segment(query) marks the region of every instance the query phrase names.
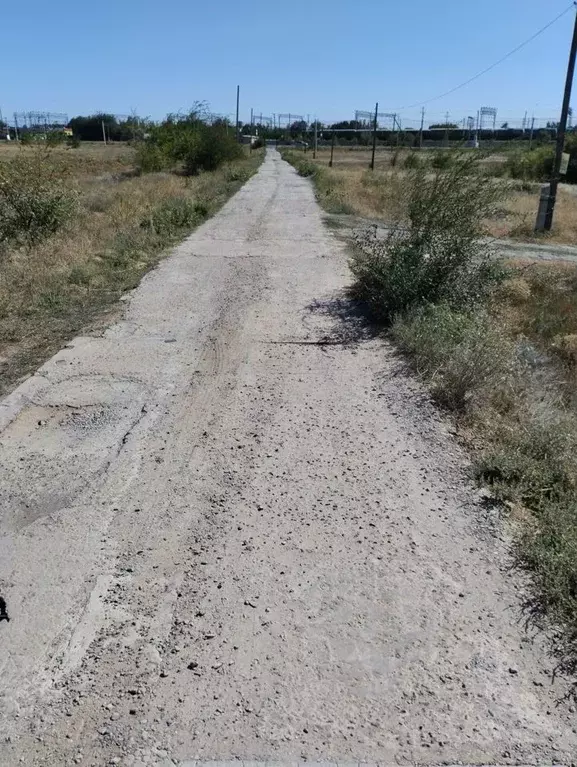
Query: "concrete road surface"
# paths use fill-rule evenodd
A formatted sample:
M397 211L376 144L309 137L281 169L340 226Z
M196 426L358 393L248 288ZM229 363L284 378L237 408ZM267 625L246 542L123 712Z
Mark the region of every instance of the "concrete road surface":
M325 229L310 186L271 149L260 171L228 204L145 279L127 303L125 317L100 337L76 338L0 406L0 588L11 621L0 620L0 765L166 765L215 760L330 761L400 764L569 764L577 753L574 709L562 698L566 687L550 680L554 664L541 640L525 633L521 612L522 585L507 568L507 538L493 512L482 507L464 477L466 462L441 419L383 341L370 337L355 320L341 291L349 282L344 246Z

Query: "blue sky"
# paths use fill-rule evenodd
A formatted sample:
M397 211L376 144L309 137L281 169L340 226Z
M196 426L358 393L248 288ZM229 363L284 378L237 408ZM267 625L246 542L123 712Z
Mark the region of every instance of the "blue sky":
M103 110L127 115L134 109L141 115L159 118L167 112L187 108L195 100L207 100L216 113L234 113L236 85L241 85L241 116L247 120L251 106L265 114L293 112L325 120L351 119L355 109L372 109L377 99L385 112L439 95L493 62L536 31L569 5L568 0L483 0L477 3L460 0L340 0L279 2L259 0L103 0L89 4L73 0L6 2L1 12L3 71L0 93L0 106L5 116L16 110L49 110L77 114ZM571 11L544 34L512 58L466 88L426 106L428 123L448 111L452 119L475 113L480 104L498 107L500 121L527 113L549 118L558 115L574 18ZM400 112L407 118L418 118L419 107Z

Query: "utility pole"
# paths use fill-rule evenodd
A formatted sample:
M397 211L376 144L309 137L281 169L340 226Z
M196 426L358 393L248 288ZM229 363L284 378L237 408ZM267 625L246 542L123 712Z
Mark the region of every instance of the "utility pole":
M237 142L240 142L240 137L239 114L240 90L240 85L237 85L236 104L236 120L235 133Z
M546 212L543 221L538 215L536 230L541 231L549 231L552 226L557 193L561 172L561 165L563 157L567 124L577 51L577 13L575 17L573 35L569 57L561 115L558 131L554 164L549 189Z
M330 156L329 167L333 168L333 158L334 152L335 140L336 134L334 129L332 133L331 144L331 152Z
M316 159L318 140L318 122L315 116L314 129L314 134L313 155L313 159Z
M533 150L532 149L532 145L534 132L535 117L533 116L532 116L530 132L529 141L529 151Z
M375 107L375 112L373 124L373 135L372 152L372 156L370 165L370 169L374 171L375 163L375 157L377 136L378 114L378 101Z
M419 136L419 148L422 149L423 145L423 132L424 124L425 112L425 108L423 107L421 111L421 122Z
M107 141L106 138L106 136L105 125L103 120L102 119L101 124L103 137L103 141L106 146Z
M15 135L15 139L18 143L20 141L19 136L18 123L17 114L15 111L14 115Z

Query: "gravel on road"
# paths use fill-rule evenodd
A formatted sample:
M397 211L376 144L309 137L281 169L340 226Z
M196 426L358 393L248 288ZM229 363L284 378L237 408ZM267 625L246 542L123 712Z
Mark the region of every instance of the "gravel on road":
M0 405L0 589L11 621L0 621L1 765L159 765L211 760L333 761L402 764L570 764L577 753L576 719L543 640L526 632L522 611L523 584L509 568L507 530L466 480L467 462L444 421L402 368L392 349L360 324L343 291L349 280L345 247L324 225L311 186L270 148L260 172L214 217L177 248L129 297L124 318L101 336L76 338Z

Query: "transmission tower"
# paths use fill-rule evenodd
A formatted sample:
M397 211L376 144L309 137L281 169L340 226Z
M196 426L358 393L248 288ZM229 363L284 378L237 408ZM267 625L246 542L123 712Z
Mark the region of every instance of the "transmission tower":
M355 121L358 122L367 124L367 126L372 127L374 119L374 111L355 110ZM396 126L400 129L400 121L398 118L396 113L389 113L379 112L377 115L377 127L383 127L380 121L392 120L392 127L394 131Z
M485 124L486 120L492 121L492 129L495 130L497 117L497 109L492 107L482 106L479 111L479 127L481 131L486 127Z

